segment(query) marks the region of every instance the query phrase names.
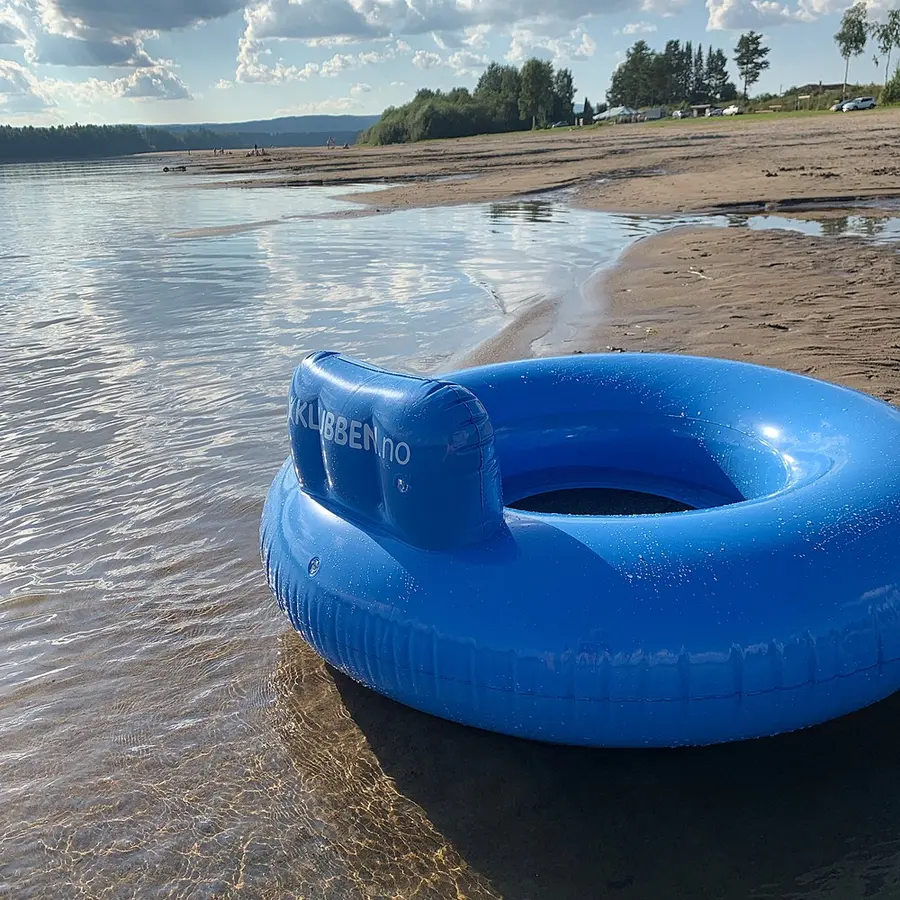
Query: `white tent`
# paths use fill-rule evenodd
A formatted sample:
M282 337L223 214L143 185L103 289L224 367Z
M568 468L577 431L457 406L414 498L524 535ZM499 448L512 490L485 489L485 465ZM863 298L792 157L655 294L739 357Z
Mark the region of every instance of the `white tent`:
M613 107L602 113L597 114L593 118L594 122L635 116L639 114L639 111L627 106Z

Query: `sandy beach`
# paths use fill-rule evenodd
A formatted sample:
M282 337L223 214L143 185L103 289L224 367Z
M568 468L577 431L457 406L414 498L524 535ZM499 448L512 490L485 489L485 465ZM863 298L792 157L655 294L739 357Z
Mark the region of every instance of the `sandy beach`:
M608 277L598 280L600 315L579 349L592 348L674 352L722 357L779 367L848 386L895 403L900 397L900 257L894 247L872 245L853 238L817 238L781 231L762 232L739 228L711 230L674 230L634 245Z
M483 202L569 187L569 202L588 208L639 213L660 213L787 208L862 199L900 196L900 169L896 157L900 134L900 108L857 113L774 117L747 116L517 133L382 147L274 149L265 157L246 156L241 150L224 157L198 153L192 159L206 171L235 177L225 184L264 186L372 183L391 184L387 189L353 198L383 210L414 207Z

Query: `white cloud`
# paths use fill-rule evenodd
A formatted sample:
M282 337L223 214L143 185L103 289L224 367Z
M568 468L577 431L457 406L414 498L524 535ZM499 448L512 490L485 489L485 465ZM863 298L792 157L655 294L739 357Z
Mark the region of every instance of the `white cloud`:
M299 104L289 108L276 110L276 116L293 116L297 115L345 112L353 110L358 108L358 101L350 97L342 97L338 98L331 98Z
M280 59L273 67L263 62L259 57L272 54L258 42L251 42L242 37L239 44L238 63L235 75L235 81L249 83L269 83L274 84L304 81L320 72L321 66L317 63L308 63L303 66L287 65Z
M0 59L0 114L7 116L14 116L43 113L55 106L38 81L29 70L12 60Z
M157 64L144 49L141 41L133 38L112 39L75 37L58 33L40 32L31 39L26 46L26 59L31 63L72 67L111 67L130 68L151 67Z
M663 10L681 5L687 0L599 0L560 0L548 7L546 0L257 0L245 11L246 27L244 37L248 41L297 40L307 41L325 37L364 40L430 35L440 49L481 48L490 30L511 31L529 31L549 39L561 38L578 26L581 21L605 13L640 9L642 5L653 4Z
M234 82L226 79L219 79L213 87L218 90L231 90L234 86Z
M18 14L11 8L0 9L0 46L7 45L15 45L24 42L27 36L24 23Z
M327 77L335 77L344 71L355 67L357 63L355 56L346 54L336 54L320 65L320 75Z
M488 24L482 24L469 27L465 29L463 41L465 45L473 49L479 49L484 47L487 42L487 37L492 30L492 26Z
M811 22L818 16L807 7L792 8L786 4L769 0L706 0L708 14L707 31L724 30L759 29L792 22Z
M506 54L506 58L509 62L520 63L530 57L537 57L551 60L555 63L564 63L574 58L587 58L593 56L596 48L595 42L581 25L570 31L555 35L540 34L529 28L515 27L512 31L509 49Z
M596 49L596 43L587 32L582 32L580 42L572 51L571 55L575 58L590 58L594 56Z
M140 68L128 76L110 80L91 78L78 82L49 78L40 81L40 88L52 98L58 97L65 101L73 102L77 105L90 106L116 99L128 99L138 101L192 99L187 87L179 77L165 67Z
M455 51L447 60L447 63L457 75L466 76L471 76L479 73L491 62L487 56L476 54L466 50Z
M313 38L303 41L304 45L313 48L326 48L330 49L339 46L344 46L356 43L356 40L352 37L341 35L336 36Z
M365 83L357 82L350 87L350 94L353 96L359 96L368 93L372 91L372 87Z
M432 32L431 36L437 46L443 50L453 50L458 49L465 45L464 37L461 33L455 32L448 32Z
M65 23L80 30L93 30L108 36L129 36L141 31L168 31L223 17L243 8L245 0L30 0L35 3L45 24L56 24L49 29L66 34Z
M174 73L163 67L141 68L125 78L118 79L114 82L121 91L121 96L125 98L148 100L174 100L191 99L191 95L183 81Z
M272 38L281 39L310 39L338 37L364 39L387 36L389 31L379 24L378 4L371 3L362 10L355 8L349 0L304 0L300 3L289 0L265 0L257 5L246 8L244 12L246 22L245 39L256 41Z
M390 84L391 87L403 87L407 84L403 81L391 81Z
M412 64L418 68L427 70L441 66L444 62L443 58L436 52L418 50L413 55L412 60Z
M640 11L645 13L657 15L666 18L671 17L680 13L688 0L642 0L640 7Z
M241 38L239 45L238 64L234 80L241 82L272 83L282 83L294 81L304 81L315 75L326 77L335 77L346 71L382 62L395 57L398 51L398 45L387 45L383 51L364 51L354 54L346 54L338 53L321 63L308 63L301 67L286 64L280 59L274 67L262 61L261 57L272 52L261 43L249 41L246 36Z
M626 24L622 29L622 34L626 35L630 35L652 33L657 31L657 27L655 24L642 21L640 22Z

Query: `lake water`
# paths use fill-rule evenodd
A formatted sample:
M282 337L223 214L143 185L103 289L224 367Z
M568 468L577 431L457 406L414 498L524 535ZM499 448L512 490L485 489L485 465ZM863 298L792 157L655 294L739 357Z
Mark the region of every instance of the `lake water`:
M576 211L544 200L353 218L321 218L344 208L335 189L210 190L188 175L163 175L157 161L140 162L0 168L0 896L16 897L591 898L896 896L900 880L900 760L894 748L900 702L895 699L829 726L769 741L698 751L628 753L546 747L465 729L400 707L329 672L293 633L265 587L257 552L258 519L267 486L286 453L286 395L292 368L309 348L337 349L399 368L430 372L496 329L532 296L575 297L589 273L662 223Z

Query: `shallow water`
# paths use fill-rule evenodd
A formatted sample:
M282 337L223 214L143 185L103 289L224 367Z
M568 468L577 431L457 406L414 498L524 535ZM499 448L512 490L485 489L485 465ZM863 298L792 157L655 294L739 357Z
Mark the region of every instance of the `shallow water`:
M752 216L747 222L748 227L755 230L781 229L795 231L814 237L853 237L870 239L876 242L892 243L900 240L900 217L893 215L873 215L858 211L848 211L843 215L803 218L770 215ZM885 209L892 208L885 203Z
M307 348L336 348L387 364L429 371L492 330L532 295L571 295L595 267L661 224L574 211L542 200L349 219L303 218L341 209L334 189L209 190L150 162L0 168L0 894L21 897L563 898L895 896L900 884L900 763L894 749L898 699L826 727L772 741L701 751L625 753L545 747L465 729L397 706L328 671L291 631L264 585L257 553L257 524L265 489L287 451L284 401L292 369Z

